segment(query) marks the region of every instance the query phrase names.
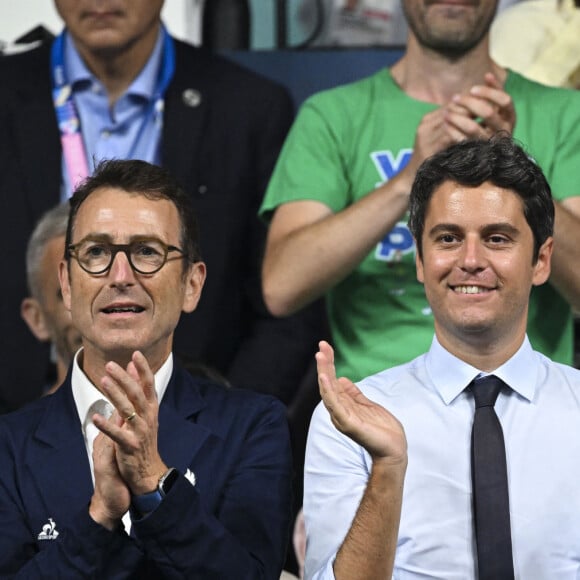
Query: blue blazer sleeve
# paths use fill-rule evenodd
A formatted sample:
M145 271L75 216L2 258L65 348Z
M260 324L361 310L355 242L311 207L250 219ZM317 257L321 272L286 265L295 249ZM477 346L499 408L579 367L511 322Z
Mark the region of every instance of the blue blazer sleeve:
M247 430L244 442L236 451L237 457L225 481L216 469L215 483L221 488L214 512L210 511L204 499L204 488L211 479L192 486L188 480L181 476L160 506L143 520L134 522L135 535L142 544L148 556L156 562L166 578L277 579L283 567L290 520L290 455L283 405L272 399L256 413L251 429Z

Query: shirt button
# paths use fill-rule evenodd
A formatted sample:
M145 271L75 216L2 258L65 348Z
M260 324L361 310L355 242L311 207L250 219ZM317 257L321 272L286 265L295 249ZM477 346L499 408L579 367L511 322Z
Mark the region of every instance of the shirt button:
M111 135L110 131L106 130L102 130L104 131L101 131L101 137L104 139L108 139Z

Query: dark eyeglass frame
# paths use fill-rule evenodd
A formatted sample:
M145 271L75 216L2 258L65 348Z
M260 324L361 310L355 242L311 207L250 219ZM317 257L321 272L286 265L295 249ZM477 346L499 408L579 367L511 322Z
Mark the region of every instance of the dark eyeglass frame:
M186 254L185 251L178 247L166 244L158 238L141 238L128 244L115 244L102 240L94 240L87 238L75 244L70 244L67 248L68 256L74 258L82 269L86 272L92 275L100 275L109 271L113 264L116 256L120 252L124 252L131 267L134 272L144 275L149 275L154 274L161 270L167 262L176 258L168 258L169 252L179 252L183 258ZM134 265L131 256L131 249L139 245L148 242L154 242L160 245L164 252L163 260L158 268L148 271L141 270ZM105 268L95 271L86 268L78 257L78 248L86 242L93 242L97 245L101 245L110 249L111 253L109 264Z

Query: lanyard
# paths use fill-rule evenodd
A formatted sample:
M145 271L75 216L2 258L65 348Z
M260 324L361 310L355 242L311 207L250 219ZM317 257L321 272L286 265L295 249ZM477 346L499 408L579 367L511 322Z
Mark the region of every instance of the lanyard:
M80 120L73 98L72 87L66 76L64 63L65 31L55 38L51 50L51 73L53 85L53 101L57 119L66 169L72 192L78 184L90 174L86 149L83 142ZM145 128L151 119L161 124L164 106L164 95L173 76L175 68L175 49L173 41L163 25L160 30L163 37L162 62L153 96L145 113L136 138L126 158L131 158L141 138Z

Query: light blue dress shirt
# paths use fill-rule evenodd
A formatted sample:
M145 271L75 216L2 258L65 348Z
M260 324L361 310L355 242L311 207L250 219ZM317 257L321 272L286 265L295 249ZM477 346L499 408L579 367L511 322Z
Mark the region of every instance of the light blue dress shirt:
M89 171L93 171L98 162L104 159L139 159L159 164L161 160L160 148L162 124L162 111L151 111L160 69L162 63L163 35L159 34L152 54L145 66L123 95L110 108L107 94L103 85L88 69L79 55L68 33L64 45L64 64L66 77L72 86L74 102L79 116ZM61 194L62 201L68 198L72 192L63 158L63 190Z
M359 385L366 396L382 405L395 415L404 426L408 443L408 467L405 480L400 528L393 577L397 579L422 579L463 580L476 578L476 556L472 512L470 461L470 441L474 410L473 395L463 390L481 371L452 356L434 339L430 351L409 363L364 379ZM512 389L501 391L495 407L503 429L506 443L513 552L516 578L528 580L577 580L580 576L580 371L551 361L532 349L527 337L518 352L495 372ZM306 453L304 507L307 535L306 578L331 579L334 558L351 524L369 477L371 460L367 452L333 427L325 407L319 404L312 418Z

